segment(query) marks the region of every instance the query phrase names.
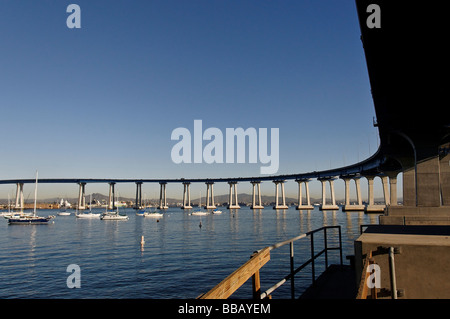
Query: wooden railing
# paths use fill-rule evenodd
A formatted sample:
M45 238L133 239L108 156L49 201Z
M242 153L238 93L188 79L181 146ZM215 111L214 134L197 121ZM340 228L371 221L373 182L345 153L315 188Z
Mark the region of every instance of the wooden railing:
M389 266L390 290L392 300L393 299L397 299L399 295L398 294L396 279L395 264L394 254L400 253L400 249L392 247L381 247L381 246L377 248L377 251L370 250L367 254L364 263L361 279L358 290L357 299L377 299L380 294L381 297L382 293L378 290L384 290L382 289L377 289L374 281L371 289L368 284L369 277L374 274L375 270L370 271L369 266L375 264L376 264L373 255L376 254L388 254ZM376 274L373 278L377 278ZM402 289L399 293L403 293Z
M369 270L369 265L374 264L374 260L372 256L372 251L369 251L369 252L366 256L364 263L361 279L359 286L357 297L356 299L368 299L369 287L367 284L367 280L368 280L371 273ZM369 289L371 290L371 294L370 298L373 299L377 299L377 291L376 287Z
M339 250L340 254L340 262L342 266L342 251L341 226L326 226L320 228L265 248L254 253L248 261L208 292L198 297L200 299L225 299L229 297L252 276L252 294L254 299L258 299L271 298L271 293L290 279L291 285L291 298L295 298L294 291L294 275L310 264L312 269L312 281L315 282L315 259L324 254L325 256L325 265L328 269L328 250ZM290 245L290 273L263 293L261 293L260 278L259 270L270 260L270 251L288 244ZM311 246L311 258L297 268L294 268L294 242L307 237L310 236ZM327 238L327 229L337 228L339 232L339 247L328 247ZM324 231L324 249L316 254L314 252L314 232Z
M249 260L212 289L207 293L199 297L199 299L226 299L230 296L251 277L253 278L253 295L260 293L260 284L259 269L263 266L270 260L270 248L266 247L258 252L254 253Z

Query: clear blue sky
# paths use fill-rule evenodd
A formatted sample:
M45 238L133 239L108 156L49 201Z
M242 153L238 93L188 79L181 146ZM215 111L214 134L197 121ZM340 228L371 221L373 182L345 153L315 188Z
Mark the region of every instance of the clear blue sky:
M2 1L0 15L0 103L2 118L0 133L3 139L0 163L2 179L19 178L33 178L36 169L42 178L60 177L113 178L173 178L258 176L261 164L174 164L169 156L175 142L170 139L173 129L184 126L193 132L193 119L202 119L204 128L216 127L225 132L225 128L279 128L280 137L279 174L313 171L355 163L374 153L377 147L377 131L372 125L374 110L354 1L319 0L315 1L218 0L128 1L75 0L67 1ZM81 6L81 29L68 29L66 8L71 2ZM78 192L74 185L57 189L42 185L42 192L58 196ZM107 192L107 185L98 185L86 190ZM155 185L143 190L152 196L158 191ZM169 189L169 194L181 196L182 185L175 191ZM240 186L239 192L251 192L250 185ZM132 185L122 192L132 195L135 189ZM273 194L273 185L264 189L265 193ZM295 194L296 187L288 186L289 193ZM219 193L226 190L226 185L217 187ZM12 193L13 186L1 190Z

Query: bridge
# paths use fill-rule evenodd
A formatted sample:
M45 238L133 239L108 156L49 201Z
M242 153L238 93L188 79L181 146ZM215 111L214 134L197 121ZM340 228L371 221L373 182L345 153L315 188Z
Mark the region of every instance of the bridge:
M275 187L275 209L286 209L284 186L285 181L294 179L298 184L298 209L311 209L308 183L315 178L322 183L322 209L330 210L339 209L335 201L334 180L341 177L345 182L345 210L386 211L380 218L380 223L405 223L407 219L427 219L433 216L443 223L450 222L450 158L449 154L450 136L450 118L443 108L446 97L444 62L448 60L445 54L445 14L432 6L420 6L407 2L357 0L356 5L360 24L362 45L365 53L376 116L373 124L379 129L380 145L376 153L369 158L353 165L327 170L285 175L229 178L175 179L92 179L88 178L40 179L38 183L73 183L79 185L78 208L84 208L85 185L89 183L109 183L109 206L114 205L114 185L120 183L136 183L136 208L142 204L142 183L160 183L160 209L167 209L166 190L168 184L184 184L182 209L192 208L190 198L190 183L206 183L206 208L215 208L214 197L214 183L229 183L229 208L239 209L237 194L237 183L251 182L253 191L252 208L262 209L260 182L273 182ZM17 184L15 208L23 209L23 184L34 183L34 179L17 179L13 180L0 180L0 184ZM373 181L376 176L381 177L385 205L374 205ZM365 177L368 182L368 205L362 205L360 177ZM397 176L403 172L403 205L397 205ZM353 180L356 186L357 204L350 204L350 184ZM329 184L331 200L327 205L327 184ZM415 20L407 17L422 17L426 24ZM370 10L375 2L378 7ZM303 188L306 195L303 203ZM278 194L281 187L281 200Z

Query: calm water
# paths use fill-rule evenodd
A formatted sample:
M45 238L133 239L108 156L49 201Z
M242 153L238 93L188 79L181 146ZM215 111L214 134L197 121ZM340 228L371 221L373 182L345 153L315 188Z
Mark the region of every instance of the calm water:
M254 212L246 206L237 211L224 209L222 215L192 216L178 208L168 209L164 217L159 219L136 216L133 209L122 209L130 216L128 221L83 220L70 216L56 216L53 224L26 226L8 224L6 219L0 219L0 298L194 298L207 291L248 260L252 252L325 225L341 225L344 250L344 264L346 255L353 254L353 242L359 235L359 225L377 223L377 216L356 212L345 212L297 211L293 207L285 211L276 211L268 207ZM261 282L263 291L286 275L289 269L289 245L271 252L271 261L261 270ZM81 288L68 289L66 282L69 274L66 270L69 264L78 264L81 270ZM308 238L295 243L295 262L299 265L310 257L310 243ZM309 267L296 277L297 292L303 291L312 281ZM251 298L251 280L232 296L238 298ZM290 298L288 283L273 294L273 298ZM338 255L333 252L329 257L330 263L338 263ZM328 246L337 246L337 231L330 235L334 238ZM39 215L57 214L57 211L42 210ZM145 236L145 246L141 250L140 241L141 235ZM321 249L322 240L316 239L317 250ZM316 274L324 268L318 267Z

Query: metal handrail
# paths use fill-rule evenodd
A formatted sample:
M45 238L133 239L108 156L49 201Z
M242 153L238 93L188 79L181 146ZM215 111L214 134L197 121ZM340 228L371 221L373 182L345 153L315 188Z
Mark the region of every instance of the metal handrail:
M291 280L291 298L294 299L295 298L294 279L295 275L309 264L312 264L312 279L313 285L315 282L315 265L314 261L323 254L325 254L325 265L328 270L328 250L340 250L340 264L343 265L342 251L342 247L341 226L337 225L338 226L325 226L320 228L295 237L285 241L269 246L270 250L276 249L288 244L290 245L290 273L283 278L260 295L260 300L269 297L271 293L284 284L287 280ZM306 236L310 236L311 240L311 258L295 269L294 268L294 253L293 244L295 241L308 237ZM339 247L328 247L327 242L327 234L326 230L330 228L337 228L339 231ZM320 231L324 231L324 247L321 251L316 254L314 252L314 234Z
M312 279L314 285L315 279L315 259L325 253L325 264L328 269L328 250L340 250L340 264L343 265L342 250L341 226L337 226L325 226L315 230L300 235L279 243L269 246L255 252L247 262L236 270L207 293L199 296L200 299L218 299L227 298L238 289L251 277L253 282L253 298L258 299L271 298L270 294L287 281L291 279L291 298L295 298L294 287L295 289L294 280L295 275L309 264L312 263ZM274 285L261 294L260 290L260 275L259 271L270 259L270 251L281 247L290 244L290 273ZM309 235L311 239L311 258L294 270L294 250L293 245L295 241L302 239L307 238ZM327 228L337 228L339 232L339 247L328 247L327 238ZM315 254L314 249L314 234L320 231L324 231L324 249Z

